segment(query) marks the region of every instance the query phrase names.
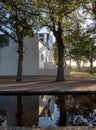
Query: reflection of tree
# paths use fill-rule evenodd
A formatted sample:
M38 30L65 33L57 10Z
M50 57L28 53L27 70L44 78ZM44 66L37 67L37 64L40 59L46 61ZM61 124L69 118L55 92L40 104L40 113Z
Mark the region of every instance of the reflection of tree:
M58 107L60 111L60 113L59 124L57 124L61 126L70 125L96 125L96 95L68 95L64 96L64 95L62 96L57 96L57 100L56 100Z
M2 126L2 122L3 124L6 119L6 110L4 110L0 109L0 126Z
M94 121L96 121L95 117L96 113L94 110L96 109L96 96L94 95L85 95L87 96L83 95L77 95L79 96L75 95L77 96L72 96L73 100L69 105L70 108L69 109L74 111L72 115L71 113L72 117L72 121L73 119L72 124L74 125L96 125L96 124L94 124Z
M17 112L16 116L17 120L17 124L15 125L20 126L22 126L22 96L17 96Z
M73 113L73 111L75 115L78 114L83 114L84 116L88 116L91 111L92 113L92 110L94 110L96 106L96 101L95 103L96 97L95 95L85 95L87 96L83 95L74 95L76 96L71 96L67 97L66 101L67 99L66 103L67 111Z
M58 124L60 126L66 126L66 120L67 120L66 116L67 116L65 108L65 97L63 96L58 96L57 105L60 111L60 116Z

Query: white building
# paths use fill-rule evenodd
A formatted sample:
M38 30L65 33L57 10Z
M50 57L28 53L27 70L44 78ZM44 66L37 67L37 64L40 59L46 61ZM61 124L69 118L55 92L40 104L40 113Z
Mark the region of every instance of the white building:
M22 67L23 65L23 75L56 75L57 73L57 69L53 60L53 58L51 58L52 60L50 61L50 49L49 51L48 46L46 40L46 38L48 42L49 36L49 34L45 34L47 35L42 35L43 37L36 35L32 38L27 38L29 37L24 38L24 57ZM18 49L18 45L16 42L15 44L13 40L10 40L8 44L2 48L0 48L0 76L15 76L17 73L17 69L18 55L17 51ZM65 75L69 75L70 73L69 69L67 68L65 68Z

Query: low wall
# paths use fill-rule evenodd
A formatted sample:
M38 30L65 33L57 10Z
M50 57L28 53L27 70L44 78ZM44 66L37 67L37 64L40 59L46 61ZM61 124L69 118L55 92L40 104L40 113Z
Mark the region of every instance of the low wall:
M38 75L45 75L48 76L46 75L51 76L56 76L57 74L57 69L39 69L38 71ZM64 68L64 74L65 76L69 76L70 74L70 68Z
M25 72L21 75L26 76L56 76L57 74L57 68L55 69L39 69L32 71L31 69L29 74L29 70L28 73L26 68L26 71L27 72ZM70 68L64 68L64 74L65 76L69 76L70 74ZM0 73L0 76L16 76L16 74L14 74L10 72L11 73ZM15 73L17 73L16 71Z

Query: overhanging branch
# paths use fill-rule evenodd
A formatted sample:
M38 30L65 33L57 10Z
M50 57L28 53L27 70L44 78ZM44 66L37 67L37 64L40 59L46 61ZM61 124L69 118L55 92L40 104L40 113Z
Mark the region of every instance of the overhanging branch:
M18 39L17 41L16 37L14 37L1 27L0 26L0 31L4 33L6 35L13 39L14 41L18 43Z

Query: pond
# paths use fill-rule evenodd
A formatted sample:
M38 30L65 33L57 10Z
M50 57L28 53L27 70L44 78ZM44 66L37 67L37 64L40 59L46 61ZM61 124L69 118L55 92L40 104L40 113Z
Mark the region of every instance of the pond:
M22 126L41 127L46 127L50 126L54 127L59 126L81 126L79 125L88 126L96 126L96 94L82 95L84 94L77 95L72 94L72 95L29 95L26 96L22 95L17 95L11 96L7 95L0 96L0 126Z

